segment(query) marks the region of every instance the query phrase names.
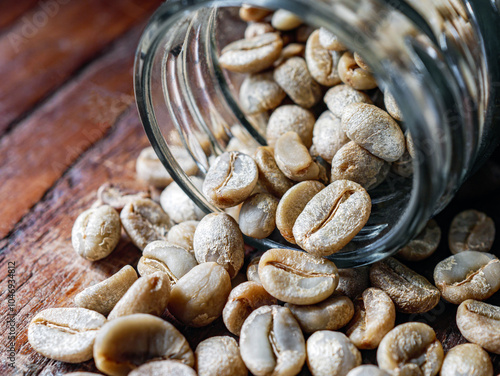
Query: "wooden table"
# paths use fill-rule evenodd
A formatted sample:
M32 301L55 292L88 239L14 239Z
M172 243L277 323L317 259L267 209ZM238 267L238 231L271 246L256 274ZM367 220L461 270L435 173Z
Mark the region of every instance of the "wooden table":
M127 264L136 265L141 253L124 236L117 250L109 258L93 263L76 256L70 241L71 228L76 216L95 201L97 187L108 181L136 184L134 163L138 154L148 143L136 113L132 85L134 51L146 21L161 0L88 0L84 1L50 0L0 1L0 251L1 301L0 318L2 322L1 341L0 375L57 375L78 370L96 371L92 361L78 365L66 364L47 359L34 352L27 341L27 325L35 314L44 308L71 306L74 295L85 287L103 280ZM449 254L446 244L447 227L453 215L465 208L482 209L500 223L500 166L498 156L485 167L437 219L445 235L438 252L430 260L411 265L431 280L435 263ZM457 307L441 302L432 312L422 315L398 318L423 321L434 327L446 350L465 341L456 328L454 317ZM15 263L15 370L9 367L6 349L8 341L7 321L10 317L8 307L7 274L11 263ZM202 339L214 333L226 333L219 319L214 325L199 329L181 329L194 347ZM500 372L500 356L493 356L496 372ZM375 352L365 352L368 363L375 360ZM500 305L498 294L489 301Z

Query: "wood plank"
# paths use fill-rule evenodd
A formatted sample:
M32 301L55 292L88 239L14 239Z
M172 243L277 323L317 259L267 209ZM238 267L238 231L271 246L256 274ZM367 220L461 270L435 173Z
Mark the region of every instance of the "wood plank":
M2 87L0 94L0 135L14 122L63 83L82 66L93 59L102 49L126 31L149 16L155 8L161 4L161 0L122 0L118 1L96 0L78 1L56 0L58 7L51 11L40 11L41 3L17 22L0 39L0 80Z
M106 55L88 67L78 78L68 85L42 107L0 140L0 201L10 204L0 206L0 239L5 236L28 210L32 207L75 160L87 149L105 135L115 121L134 100L133 93L133 64L134 52L142 30L142 25L127 35Z
M20 0L12 1L4 0L0 2L0 32L1 32L19 18L38 3L38 0ZM53 2L58 3L54 0L50 0L49 2Z

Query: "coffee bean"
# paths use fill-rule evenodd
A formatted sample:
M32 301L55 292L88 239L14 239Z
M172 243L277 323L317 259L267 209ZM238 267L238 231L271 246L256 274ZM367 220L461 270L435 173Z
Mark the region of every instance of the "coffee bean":
M278 138L287 132L292 131L297 133L306 147L308 148L312 145L313 129L315 125L315 119L313 114L308 110L296 105L284 105L277 108L270 116L266 132L266 138L267 142L270 147L274 147Z
M442 376L493 376L493 366L490 358L487 352L483 350L480 346L473 344L467 343L456 346L449 350L444 359L440 374Z
M177 361L171 360L164 360L160 361L153 361L146 363L130 372L127 376L153 376L158 375L181 376L197 376L196 372L190 367L184 364Z
M340 84L342 85L337 85L329 89L326 93L324 97L324 101L329 109L332 113L336 117L341 119L343 115L345 108L350 105L356 103L363 103L372 104L371 99L364 93L344 84Z
M281 102L285 98L286 94L283 90L274 80L272 72L264 72L266 73L255 74L247 76L241 85L239 94L240 104L244 112L248 114L253 114L262 112L276 108Z
M216 336L204 340L199 343L195 351L196 365L198 376L246 376L248 371L241 357L238 345L234 338L227 336Z
M449 246L452 253L455 254L465 251L471 251L488 252L491 248L495 238L495 226L493 220L484 213L474 210L468 210L458 214L453 220L450 227L449 236Z
M307 41L305 53L305 57L308 69L311 75L316 81L322 85L330 87L338 84L341 82L337 68L341 54L338 52L324 48L320 43L319 38L319 30L315 30L311 35Z
M357 90L368 90L373 89L377 87L377 82L373 75L368 71L363 69L358 65L351 52L345 52L340 59L338 65L338 73L340 78L342 82L352 87Z
M258 147L253 156L259 171L259 178L258 182L262 184L267 191L277 197L280 198L295 184L283 174L277 165L274 156L274 150L269 147Z
M314 125L313 134L313 144L310 151L313 156L320 156L327 162L331 163L336 153L346 144L350 141L343 130L341 124L341 120L329 111L325 111L320 116Z
M441 237L441 230L436 221L434 220L430 220L422 232L405 246L397 253L397 256L408 261L420 261L425 259L432 255L436 250L439 244Z
M257 193L248 198L242 205L239 215L239 226L243 234L254 238L261 239L265 238L271 234L276 227L276 212L278 203L278 199L267 193Z

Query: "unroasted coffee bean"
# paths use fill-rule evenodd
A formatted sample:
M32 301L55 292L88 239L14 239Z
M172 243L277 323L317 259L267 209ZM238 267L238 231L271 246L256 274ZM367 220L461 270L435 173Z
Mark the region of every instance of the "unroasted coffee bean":
M221 315L228 296L231 290L231 283L229 275L223 267L214 262L206 262L196 266L180 279L172 288L168 308L174 317L186 325L197 327L208 325Z
M142 277L158 272L165 273L168 277L171 284L175 284L178 280L193 268L197 263L196 259L190 252L183 248L169 243L165 241L156 241L147 245L143 252L143 255L140 259L137 266L139 273Z
M340 42L336 36L328 30L322 27L319 30L319 41L320 43L324 48L336 51L345 51L346 47L341 43Z
M338 376L345 376L348 372L362 363L362 358L359 351L343 333L324 330L318 331L311 335L307 341L307 364L313 376L325 376L329 375Z
M289 242L295 244L295 239L293 233L293 227L298 216L300 215L307 204L318 192L325 188L324 184L317 181L306 181L298 184L289 189L279 202L276 215L276 225L282 236Z
M314 156L319 156L329 163L331 163L332 159L339 149L350 141L343 130L341 124L341 120L329 111L325 111L320 116L314 125L313 134L313 144L311 148L311 154Z
M276 212L278 203L278 199L267 193L258 193L248 198L243 204L239 214L239 226L242 233L248 236L260 239L262 239L270 235L276 227Z
M75 296L74 302L78 307L85 308L96 311L104 315L108 315L115 305L138 278L135 270L129 264L115 274L107 279L99 283L87 288Z
M199 208L176 182L171 182L163 191L160 196L160 203L163 210L169 215L170 219L177 223L179 223L191 220L200 220L205 214L205 212ZM203 184L203 180L197 177L191 177L190 179L194 186L201 191Z
M196 365L198 376L246 376L248 371L241 357L238 345L234 338L227 336L215 336L200 342L195 351Z
M73 225L71 238L73 247L78 254L87 260L94 261L102 259L108 256L116 247L120 239L121 231L120 218L118 213L115 209L108 205L104 205L87 210L80 214Z
M194 237L193 245L196 259L199 263L208 262L216 262L225 268L231 278L235 276L244 264L244 242L242 234L235 220L226 213L211 213L203 218L197 227Z
M411 322L399 325L392 330L382 339L377 352L377 361L380 368L390 372L394 375L415 375L432 376L437 375L442 364L444 356L442 345L436 337L434 330L429 326L425 324L416 322Z
M101 326L106 322L106 318L99 313L83 308L51 308L39 312L31 321L28 328L28 340L33 349L47 358L70 363L79 363L92 359L92 348L97 334Z
M283 62L292 57L304 57L305 53L305 45L301 43L291 43L287 45L286 45L282 50L279 58L274 62L274 66L276 67L282 64Z
M377 87L377 82L373 75L369 72L361 68L356 62L352 53L348 52L345 52L340 59L338 65L338 73L340 78L342 82L352 87L357 90L368 90L373 89Z
M434 220L430 220L422 232L398 252L397 256L408 261L420 261L426 259L435 252L439 244L441 237L441 230L436 221Z
M496 354L500 354L500 307L470 299L461 303L457 311L456 322L461 333L467 340L480 346L487 350Z
M375 288L369 288L363 292L362 296L355 301L355 312L354 317L349 326L346 333L358 349L373 349L377 348L381 340L388 332L394 328L396 315L395 307L390 297L382 290Z
M489 354L479 346L475 344L466 343L453 347L446 355L443 362L440 374L442 376L493 376L493 367Z
M302 24L302 20L298 16L291 12L284 9L279 9L274 12L271 22L273 27L278 30L285 31L291 30L296 28Z
M99 331L95 341L93 352L96 367L105 374L116 376L127 375L130 371L152 359L159 360L175 360L192 367L194 363L194 355L185 338L172 324L157 317L147 314L133 314L112 320L105 324Z
M266 72L247 76L241 86L239 94L240 104L245 113L250 114L259 113L276 108L286 96L286 95L282 88L274 81L272 72Z
M250 39L257 36L275 31L271 24L266 22L250 22L245 30L244 37L246 39ZM283 51L286 47L282 49L282 53Z
M338 272L334 263L323 258L313 256L306 253L289 249L270 249L264 253L261 257L258 268L260 281L266 290L273 296L285 302L303 305L314 304L322 301L329 297L334 291L338 283Z
M283 41L278 33L266 33L252 38L239 40L229 44L222 50L222 54L219 59L219 62L222 67L234 72L243 73L253 73L258 72L270 67L279 56L283 46Z
M228 208L239 204L249 197L257 184L258 176L258 170L256 164L250 156L239 152L225 152L217 158L210 167L203 184L203 192L209 201L220 208Z
M313 128L315 124L315 119L313 114L308 110L296 105L284 105L277 108L270 116L266 132L266 139L269 146L274 147L276 142L280 136L287 132L292 131L297 133L306 147L310 147L312 143L313 132Z
M243 325L240 338L240 348L242 359L249 370L256 376L264 376L271 375L280 376L298 374L305 362L306 356L305 342L300 327L287 307L274 306L263 306L252 312Z
M372 286L382 289L388 294L395 304L397 311L404 313L421 313L429 311L437 305L441 296L440 291L426 279L398 261L391 257L370 266L370 279Z
M466 211L459 213L453 220L450 227L449 236L449 246L452 253L455 254L465 251L471 251L488 252L491 248L495 238L495 226L493 220L484 213L474 210L466 210Z
M465 251L451 256L437 264L434 271L434 276L435 284L440 290L444 299L455 304L459 304L468 299L485 300L491 296L500 289L500 260L494 255L487 253L471 251Z
M167 238L168 243L181 247L189 251L194 253L193 248L193 244L194 234L198 224L199 224L199 221L187 221L178 224L172 227L169 231Z
M324 101L329 109L336 117L341 118L344 112L345 108L351 104L356 103L364 103L371 104L372 102L368 95L349 86L344 84L338 85L331 88L327 91L324 97Z
M339 277L339 284L335 290L347 296L353 300L363 293L370 286L369 273L369 267L357 267L359 268L347 269L338 269Z
M239 336L243 324L247 317L256 309L262 306L269 305L273 305L277 304L277 300L267 292L261 284L256 282L248 281L249 282L244 282L234 288L230 293L223 311L223 321L229 331L234 334Z
M354 307L352 302L348 297L338 294L334 294L326 300L314 305L299 305L287 303L285 305L292 313L297 320L303 331L307 333L312 333L321 330L337 330L345 326L352 318L354 314Z
M389 162L397 161L403 154L405 150L405 138L398 124L386 112L375 106L362 103L354 103L345 108L342 118L342 127L348 137L363 147L376 156Z
M146 363L130 372L127 376L159 376L163 375L174 376L197 376L197 373L190 367L184 364L177 361L171 360L164 360L160 361L153 361Z
M308 70L307 65L304 59L300 57L291 57L274 70L274 79L296 104L305 108L309 108L315 105L321 99L322 91L320 86L312 77Z
M226 147L225 151L228 152L232 151L235 152L239 152L244 154L249 155L253 154L260 145L256 140L251 137L249 133L240 126L236 125L231 127L231 131L232 137ZM263 116L264 112L259 114L254 114L253 117L261 115ZM212 160L215 156L211 156Z
M312 158L307 148L302 142L297 133L291 131L280 136L275 145L275 159L278 166L285 176L294 181L317 180L320 176L320 167Z
M387 111L395 120L399 121L403 121L403 116L393 96L390 92L389 90L385 90L384 95L384 101L385 107Z
M258 275L258 265L260 261L260 256L252 258L248 265L246 273L247 280L261 284L260 279Z
M310 36L307 41L305 53L305 57L308 69L312 77L320 84L330 87L339 84L341 81L337 70L337 66L340 58L340 53L335 51L324 48L320 43L319 36L320 31L316 29Z
M297 219L293 227L293 235L298 245L309 253L318 256L328 256L342 249L361 229L366 223L370 215L371 209L371 200L365 189L358 184L347 180L338 180L329 185L311 199Z
M98 189L97 194L98 199L102 204L110 206L119 211L122 210L125 205L138 198L150 198L149 192L141 191L127 186L110 183L105 183Z
M269 10L264 8L256 7L245 4L243 4L239 10L239 14L240 18L244 21L250 22L255 21L259 21L261 20L272 13L273 12Z
M392 163L391 168L394 173L405 178L408 178L412 176L414 171L413 166L413 159L408 151L409 150L405 150L404 154L396 161Z
M356 63L360 68L366 71L371 73L372 71L371 69L362 57L356 52L353 54Z
M118 317L139 313L145 313L160 316L165 310L167 306L170 294L170 281L167 274L160 272L156 272L140 278L129 288L124 296L118 302L110 313L107 319L112 320Z
M172 225L170 218L157 203L149 199L137 199L125 206L120 214L120 219L124 229L132 241L138 248L142 250L150 243L156 240L167 240L168 231Z
M348 376L391 376L390 374L385 371L380 369L376 366L372 365L362 365L351 370L347 375Z
M331 181L342 180L344 179L352 181L357 183L367 190L374 188L384 181L390 169L390 164L375 156L355 142L351 141L346 144L336 153L331 162Z
M258 182L262 184L267 191L277 197L280 198L295 184L283 174L277 165L274 156L274 152L272 148L267 146L257 148L253 156L259 171L259 178Z

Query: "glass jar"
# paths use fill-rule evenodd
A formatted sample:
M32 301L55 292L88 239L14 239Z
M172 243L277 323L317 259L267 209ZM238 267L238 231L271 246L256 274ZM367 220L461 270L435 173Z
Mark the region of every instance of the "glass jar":
M409 0L405 2L400 0L247 0L247 4L273 9L284 8L300 16L308 25L330 29L350 50L358 52L373 70L380 87L389 90L396 99L404 118L403 126L411 132L415 150L412 178L402 178L392 174L384 184L369 192L372 199L372 213L367 224L345 249L329 257L340 267L354 267L371 263L393 254L419 232L430 218L446 206L462 183L488 156L497 144L500 134L495 122L499 117L498 83L500 64L500 22L498 0ZM238 18L238 7L242 1L168 0L154 15L145 30L137 52L135 71L135 93L140 116L150 141L159 158L174 179L194 202L207 213L220 210L207 200L182 168L176 157L180 148L197 163L199 176L203 177L214 157L227 150L265 145L266 114L246 117L238 103L238 92L243 76L225 71L217 64L221 49L230 42L243 38L246 23ZM282 239L277 233L262 241L246 237L247 243L261 249L281 247L296 248Z

